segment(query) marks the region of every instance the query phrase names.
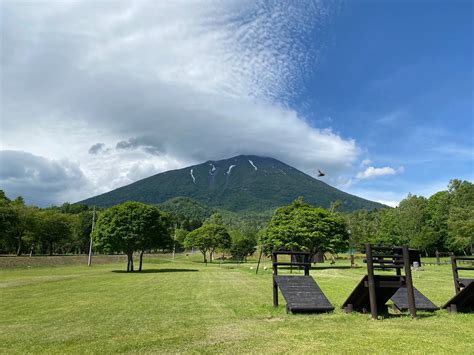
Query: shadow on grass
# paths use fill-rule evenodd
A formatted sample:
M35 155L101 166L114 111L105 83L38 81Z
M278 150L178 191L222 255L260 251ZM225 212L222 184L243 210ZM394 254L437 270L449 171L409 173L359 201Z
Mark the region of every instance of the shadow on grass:
M117 273L135 273L139 274L150 273L165 273L184 272L197 272L200 270L194 269L145 269L141 271L128 272L125 270L112 270L112 272Z
M390 313L382 312L378 314L381 319L398 318L411 318L410 314L406 312L400 313ZM436 312L429 312L417 311L417 318L420 319L427 318L436 317ZM366 313L369 315L370 317L370 313Z

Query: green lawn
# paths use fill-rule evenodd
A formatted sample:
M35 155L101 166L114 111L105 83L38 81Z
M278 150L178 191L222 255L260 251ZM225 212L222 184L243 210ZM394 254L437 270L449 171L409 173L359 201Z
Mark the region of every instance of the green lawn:
M249 268L256 264L214 264L206 267L196 259L179 256L175 262L169 262L169 256L145 259L145 272L129 274L122 272L126 263L85 266L39 266L8 268L2 267L0 274L0 353L30 352L59 353L69 352L80 353L148 352L171 353L183 352L202 353L322 352L326 353L359 352L392 353L474 353L474 314L449 314L443 310L433 313L419 313L419 318L414 320L406 315L395 315L373 322L367 314L344 314L340 306L364 273L365 269L330 268L313 270L312 274L337 310L329 314L296 315L286 314L283 297L279 309L272 308L272 283L270 269L259 275ZM450 266L426 266L424 271L414 273L415 286L436 304L441 305L453 295L454 291Z

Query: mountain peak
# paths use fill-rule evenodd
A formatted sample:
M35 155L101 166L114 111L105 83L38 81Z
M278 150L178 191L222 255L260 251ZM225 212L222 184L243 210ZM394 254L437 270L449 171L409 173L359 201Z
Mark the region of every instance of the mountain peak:
M307 202L317 206L328 208L332 202L338 200L342 202L342 209L349 211L359 209L371 209L384 207L383 205L345 193L326 184L274 158L251 155L240 155L229 158L218 160L209 160L203 163L176 170L160 173L101 195L90 198L81 202L90 205L109 206L129 200L133 200L148 203L160 203L179 196L188 197L211 207L227 209L232 211L249 210L263 210L278 207L289 203L300 196L304 197Z

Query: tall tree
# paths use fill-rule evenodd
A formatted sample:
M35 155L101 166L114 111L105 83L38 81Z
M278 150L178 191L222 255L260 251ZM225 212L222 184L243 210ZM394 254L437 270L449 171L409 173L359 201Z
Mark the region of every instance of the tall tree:
M15 243L12 231L13 231L18 222L18 216L11 203L11 200L5 195L4 191L0 190L0 251L7 253L11 252Z
M44 254L47 252L52 256L55 251L55 247L58 249L65 242L71 239L72 235L72 226L69 216L57 211L51 209L37 212L35 215L34 230L35 240L41 245L41 253Z
M299 198L289 205L278 209L274 214L265 233L262 237L265 252L267 255L274 250L291 250L295 251L302 250L308 251L314 254L319 251L324 252L329 251L334 253L345 250L348 246L348 235L344 219L338 215L321 208L316 208L304 202L303 198Z
M443 251L446 247L446 243L448 235L448 221L450 206L450 196L448 191L440 191L431 196L428 200L427 209L429 216L428 225L432 230L434 234L433 235L434 240L432 244L434 245L435 251Z
M140 260L139 271L142 271L142 259L144 251L149 249L162 247L164 245L169 245L171 228L169 215L159 210L157 207L137 202L127 202L112 207L100 214L96 226L92 235L94 245L99 249L108 252L124 252L127 256L127 272L134 271L133 258L133 253L140 250Z
M226 228L222 225L206 223L204 225L187 234L184 242L185 248L198 248L203 255L204 261L207 265L207 253L209 253L210 262L212 263L212 256L215 250L220 249L228 249L231 245L231 238Z
M453 180L449 184L448 189L450 196L450 207L448 221L448 238L447 243L451 250L458 252L466 253L474 251L474 184L467 181Z

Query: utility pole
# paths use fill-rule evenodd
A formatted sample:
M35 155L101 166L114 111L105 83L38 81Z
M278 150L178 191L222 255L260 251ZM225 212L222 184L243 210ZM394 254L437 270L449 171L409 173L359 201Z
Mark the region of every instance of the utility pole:
M92 258L92 237L91 237L90 238L89 250L88 259L88 266L91 266ZM92 236L92 232L94 231L95 219L95 207L94 205L93 212L93 217L92 222L91 235Z
M172 261L176 260L175 259L175 246L176 238L177 224L175 224L175 227L173 241L173 248Z

